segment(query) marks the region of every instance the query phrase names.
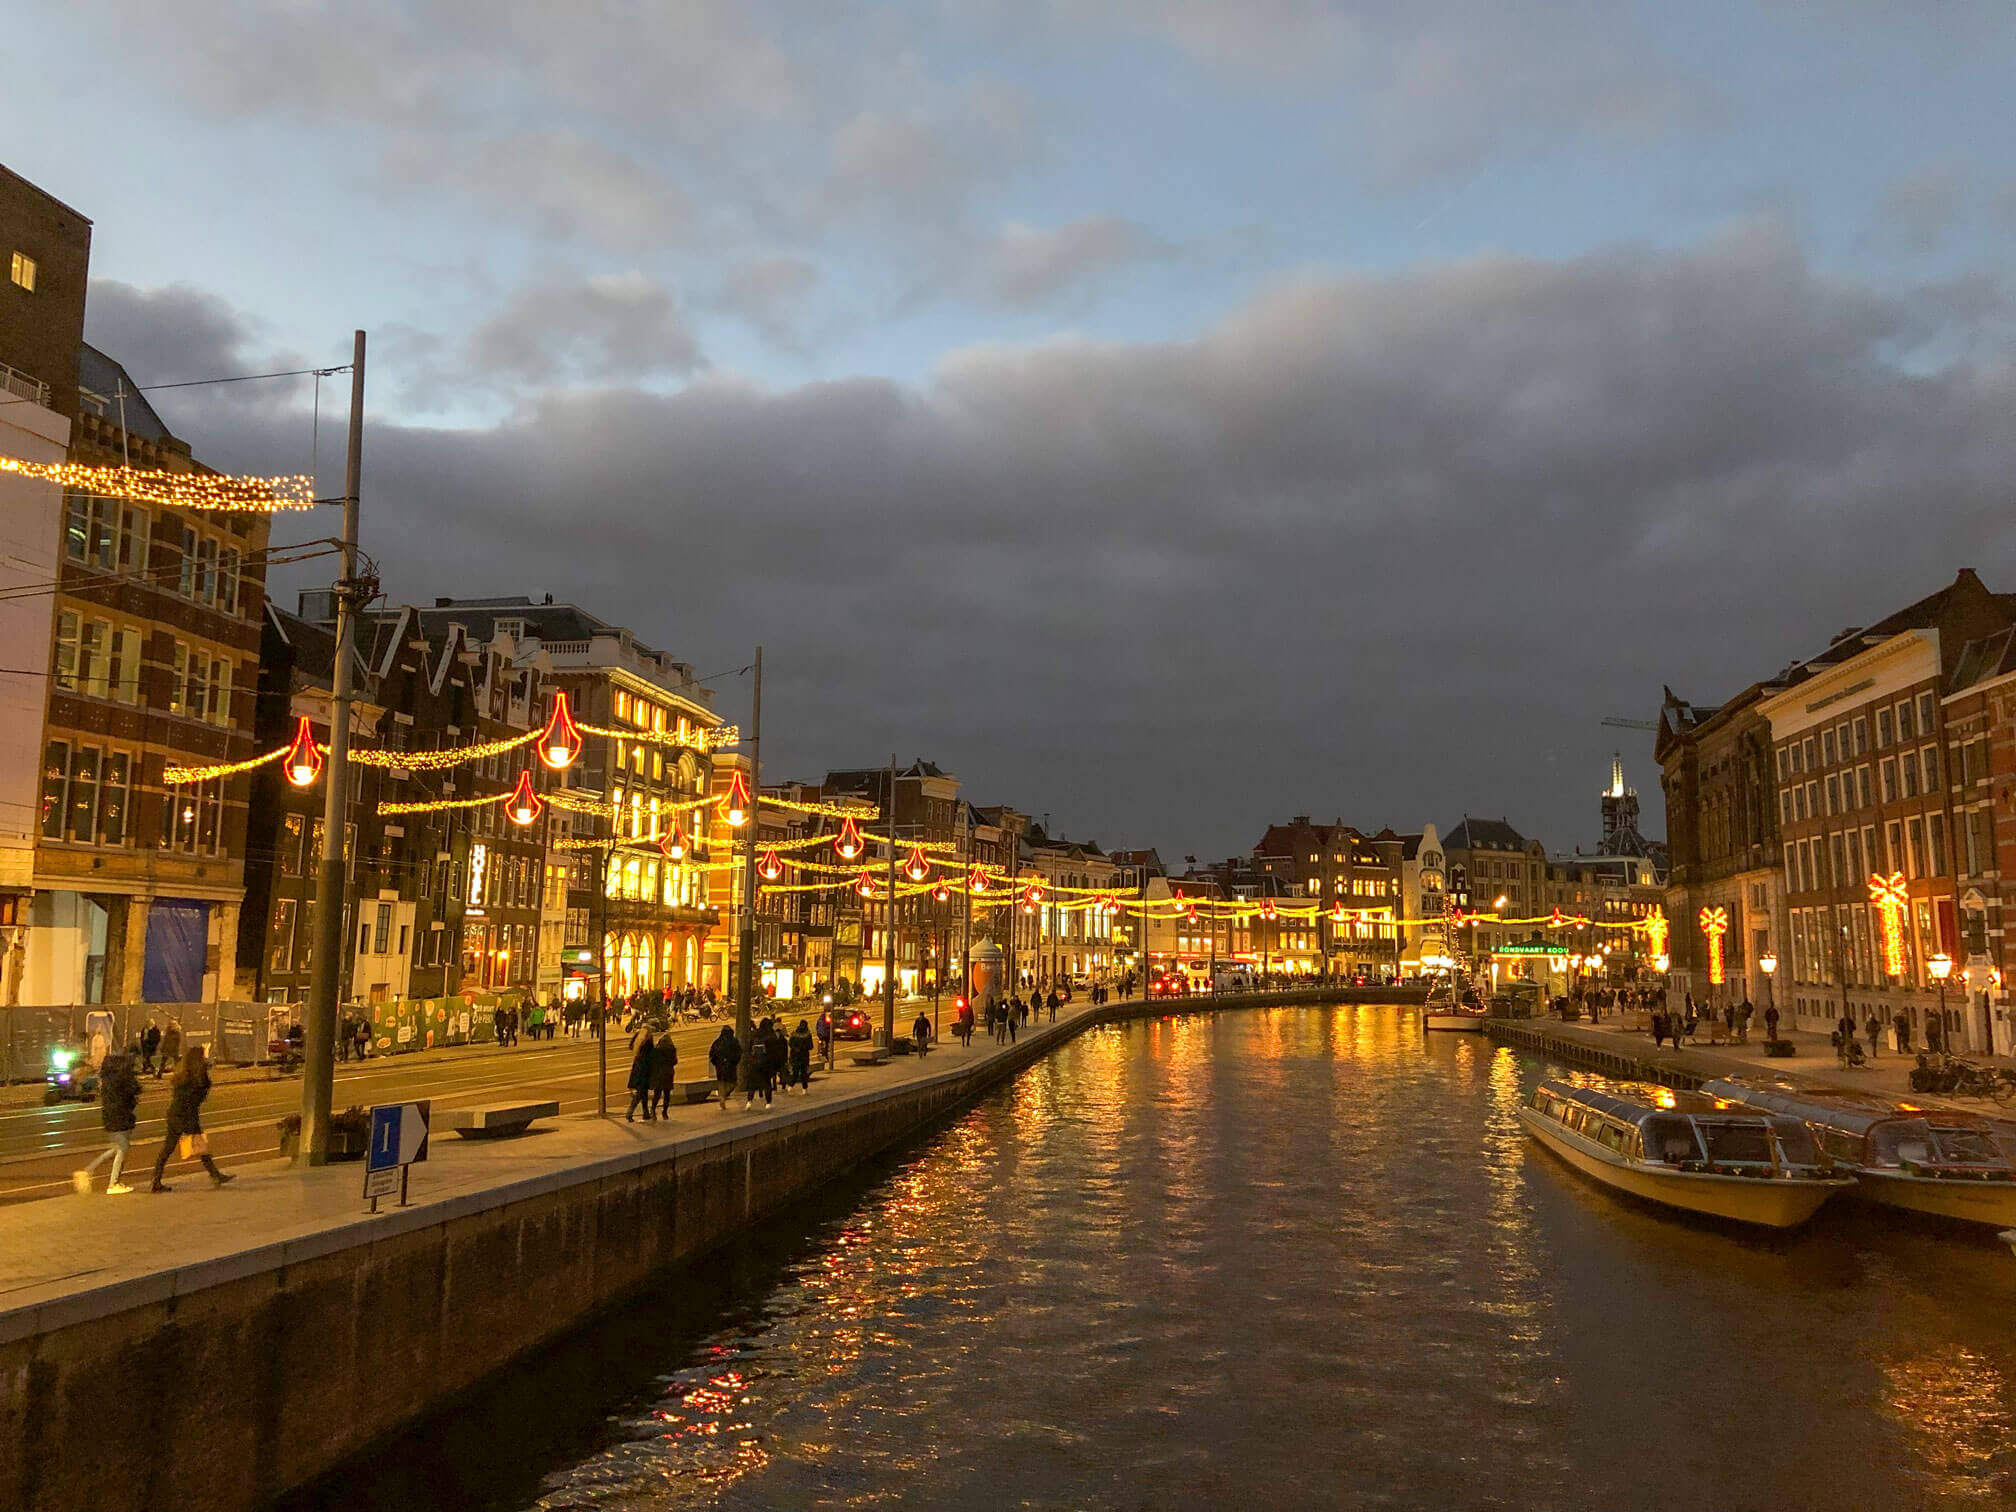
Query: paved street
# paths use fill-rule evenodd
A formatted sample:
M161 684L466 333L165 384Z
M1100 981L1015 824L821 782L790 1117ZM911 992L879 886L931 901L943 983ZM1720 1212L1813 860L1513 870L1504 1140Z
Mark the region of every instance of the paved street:
M381 1058L361 1064L337 1064L334 1107L427 1098L445 1107L507 1100L558 1099L564 1113L592 1111L596 1098L596 1043L558 1038L550 1043L525 1041L513 1049L481 1046ZM96 1102L43 1107L40 1087L23 1084L0 1092L0 1204L70 1193L70 1173L105 1146ZM276 1120L299 1109L300 1076L278 1076L264 1068L220 1070L202 1115L215 1157L224 1166L277 1155ZM139 1123L133 1142L133 1163L150 1167L163 1136L169 1083L144 1077ZM676 1032L682 1076L704 1074L705 1046L719 1030L713 1023L685 1026ZM620 1109L629 1062L627 1035L610 1040L610 1098ZM170 1173L198 1169L194 1163L171 1162Z

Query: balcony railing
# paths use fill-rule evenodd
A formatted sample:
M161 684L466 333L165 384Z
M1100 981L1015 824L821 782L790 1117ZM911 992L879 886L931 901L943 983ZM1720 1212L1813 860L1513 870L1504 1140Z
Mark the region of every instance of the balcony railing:
M51 392L48 384L29 375L0 363L0 389L9 395L48 407L51 403Z

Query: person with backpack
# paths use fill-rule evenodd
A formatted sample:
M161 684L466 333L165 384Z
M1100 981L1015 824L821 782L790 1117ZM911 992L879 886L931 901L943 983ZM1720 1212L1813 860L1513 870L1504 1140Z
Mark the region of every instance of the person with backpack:
M786 1086L796 1085L802 1095L809 1095L810 1068L814 1045L814 1038L807 1020L802 1019L790 1037L788 1045L789 1069Z
M1778 1038L1778 1026L1780 1019L1780 1013L1774 1002L1765 1008L1763 1015L1768 1042L1776 1042Z
M754 1099L760 1090L767 1107L772 1103L774 1074L771 1067L770 1022L766 1017L752 1032L744 1067L746 1082L745 1111L753 1107Z
M743 1053L742 1047L731 1025L724 1023L719 1034L709 1047L709 1061L715 1075L720 1104L723 1111L727 1112L737 1086L738 1070Z
M88 1166L73 1173L73 1186L78 1193L88 1195L92 1189L92 1178L99 1165L109 1159L112 1163L106 1195L128 1194L133 1189L121 1180L130 1148L131 1134L136 1125L136 1111L142 1088L134 1063L141 1047L138 1041L129 1051L109 1054L101 1064L99 1090L102 1122L109 1144Z

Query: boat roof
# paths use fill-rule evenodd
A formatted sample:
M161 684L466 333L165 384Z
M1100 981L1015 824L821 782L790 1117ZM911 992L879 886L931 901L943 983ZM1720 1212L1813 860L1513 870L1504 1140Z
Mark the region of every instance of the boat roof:
M1702 1093L1863 1135L1879 1123L1900 1119L1924 1120L1938 1127L1983 1129L2016 1138L2016 1122L1940 1106L1927 1106L1878 1094L1846 1089L1815 1088L1774 1077L1734 1077L1711 1080L1703 1085Z
M1767 1121L1775 1110L1732 1106L1730 1101L1699 1093L1678 1090L1651 1083L1612 1082L1609 1089L1555 1080L1542 1081L1541 1088L1558 1096L1639 1126L1652 1117L1670 1114L1751 1117Z

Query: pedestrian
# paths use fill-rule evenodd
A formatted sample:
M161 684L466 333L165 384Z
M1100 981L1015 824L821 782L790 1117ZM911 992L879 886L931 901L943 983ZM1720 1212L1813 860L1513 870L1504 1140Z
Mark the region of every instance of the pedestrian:
M651 1105L657 1116L669 1118L671 1103L677 1076L678 1053L671 1033L668 1029L658 1035L651 1049L650 1072Z
M822 1011L817 1024L816 1037L819 1057L830 1066L833 1059L834 1027L830 1008Z
M1747 1044L1748 1029L1754 1012L1753 1004L1746 996L1738 1005L1736 1011L1736 1034L1738 1043Z
M731 1026L724 1023L719 1034L709 1047L709 1061L715 1075L720 1104L724 1112L728 1111L731 1098L736 1089L738 1069L743 1053L742 1047Z
M1006 1016L1006 1035L1008 1043L1014 1044L1019 1026L1028 1010L1026 1005L1018 998L1013 1001L1009 1012Z
M927 1016L921 1010L912 1025L911 1038L915 1052L920 1055L926 1053L931 1040L931 1025Z
M745 1111L753 1106L754 1099L760 1091L768 1107L772 1100L772 1073L769 1063L771 1049L769 1039L769 1022L766 1018L753 1032L747 1050Z
M1654 1038L1655 1050L1661 1048L1663 1041L1668 1033L1669 1023L1667 1014L1662 1011L1655 1011L1651 1016L1650 1021L1651 1031Z
M789 1039L783 1028L781 1015L770 1021L770 1052L768 1063L773 1088L788 1085L789 1051Z
M1911 1022L1906 1012L1900 1008L1894 1016L1892 1023L1897 1048L1900 1054L1911 1055L1913 1042Z
M142 1072L151 1072L155 1069L156 1059L162 1040L162 1031L158 1024L150 1017L140 1038L141 1068Z
M626 1083L631 1093L629 1105L626 1111L626 1121L634 1122L637 1111L641 1106L646 1121L652 1121L651 1093L653 1048L650 1036L645 1034L637 1043L631 1068Z
M1865 1027L1869 1045L1869 1053L1872 1060L1876 1058L1878 1041L1880 1036L1880 1022L1873 1008L1868 1011Z
M1836 1026L1835 1042L1840 1051L1842 1064L1847 1065L1851 1054L1848 1043L1856 1038L1857 1026L1852 1016L1845 1009Z
M1765 1008L1763 1015L1768 1042L1775 1042L1778 1038L1778 1027L1780 1016L1778 1008L1774 1002Z
M183 1052L183 1032L178 1020L171 1017L159 1039L159 1056L156 1066L155 1076L158 1080L172 1065L178 1065Z
M1928 1051L1934 1054L1944 1054L1944 1026L1937 1012L1927 1012L1925 1027L1925 1042Z
M167 1162L180 1146L182 1158L198 1158L218 1188L235 1178L216 1167L200 1122L200 1109L212 1086L204 1046L192 1043L181 1058L171 1078L170 1101L166 1123L166 1135L155 1164L151 1191L158 1193L172 1190L161 1181ZM179 1025L171 1019L169 1031L180 1042Z
M142 1089L135 1065L140 1046L138 1040L128 1051L109 1054L101 1064L99 1090L101 1120L109 1145L91 1163L73 1174L73 1185L80 1194L90 1194L93 1177L99 1165L111 1160L107 1195L127 1194L133 1189L121 1182Z
M358 1014L354 1022L354 1037L355 1059L361 1062L367 1058L372 1031L372 1027L366 1015Z
M814 1047L814 1037L807 1021L802 1018L788 1040L789 1072L786 1087L796 1084L802 1095L809 1095L810 1068Z
M1048 996L1047 1001L1048 1015L1051 1022L1055 1022L1060 1004L1060 998L1058 992L1053 989Z

